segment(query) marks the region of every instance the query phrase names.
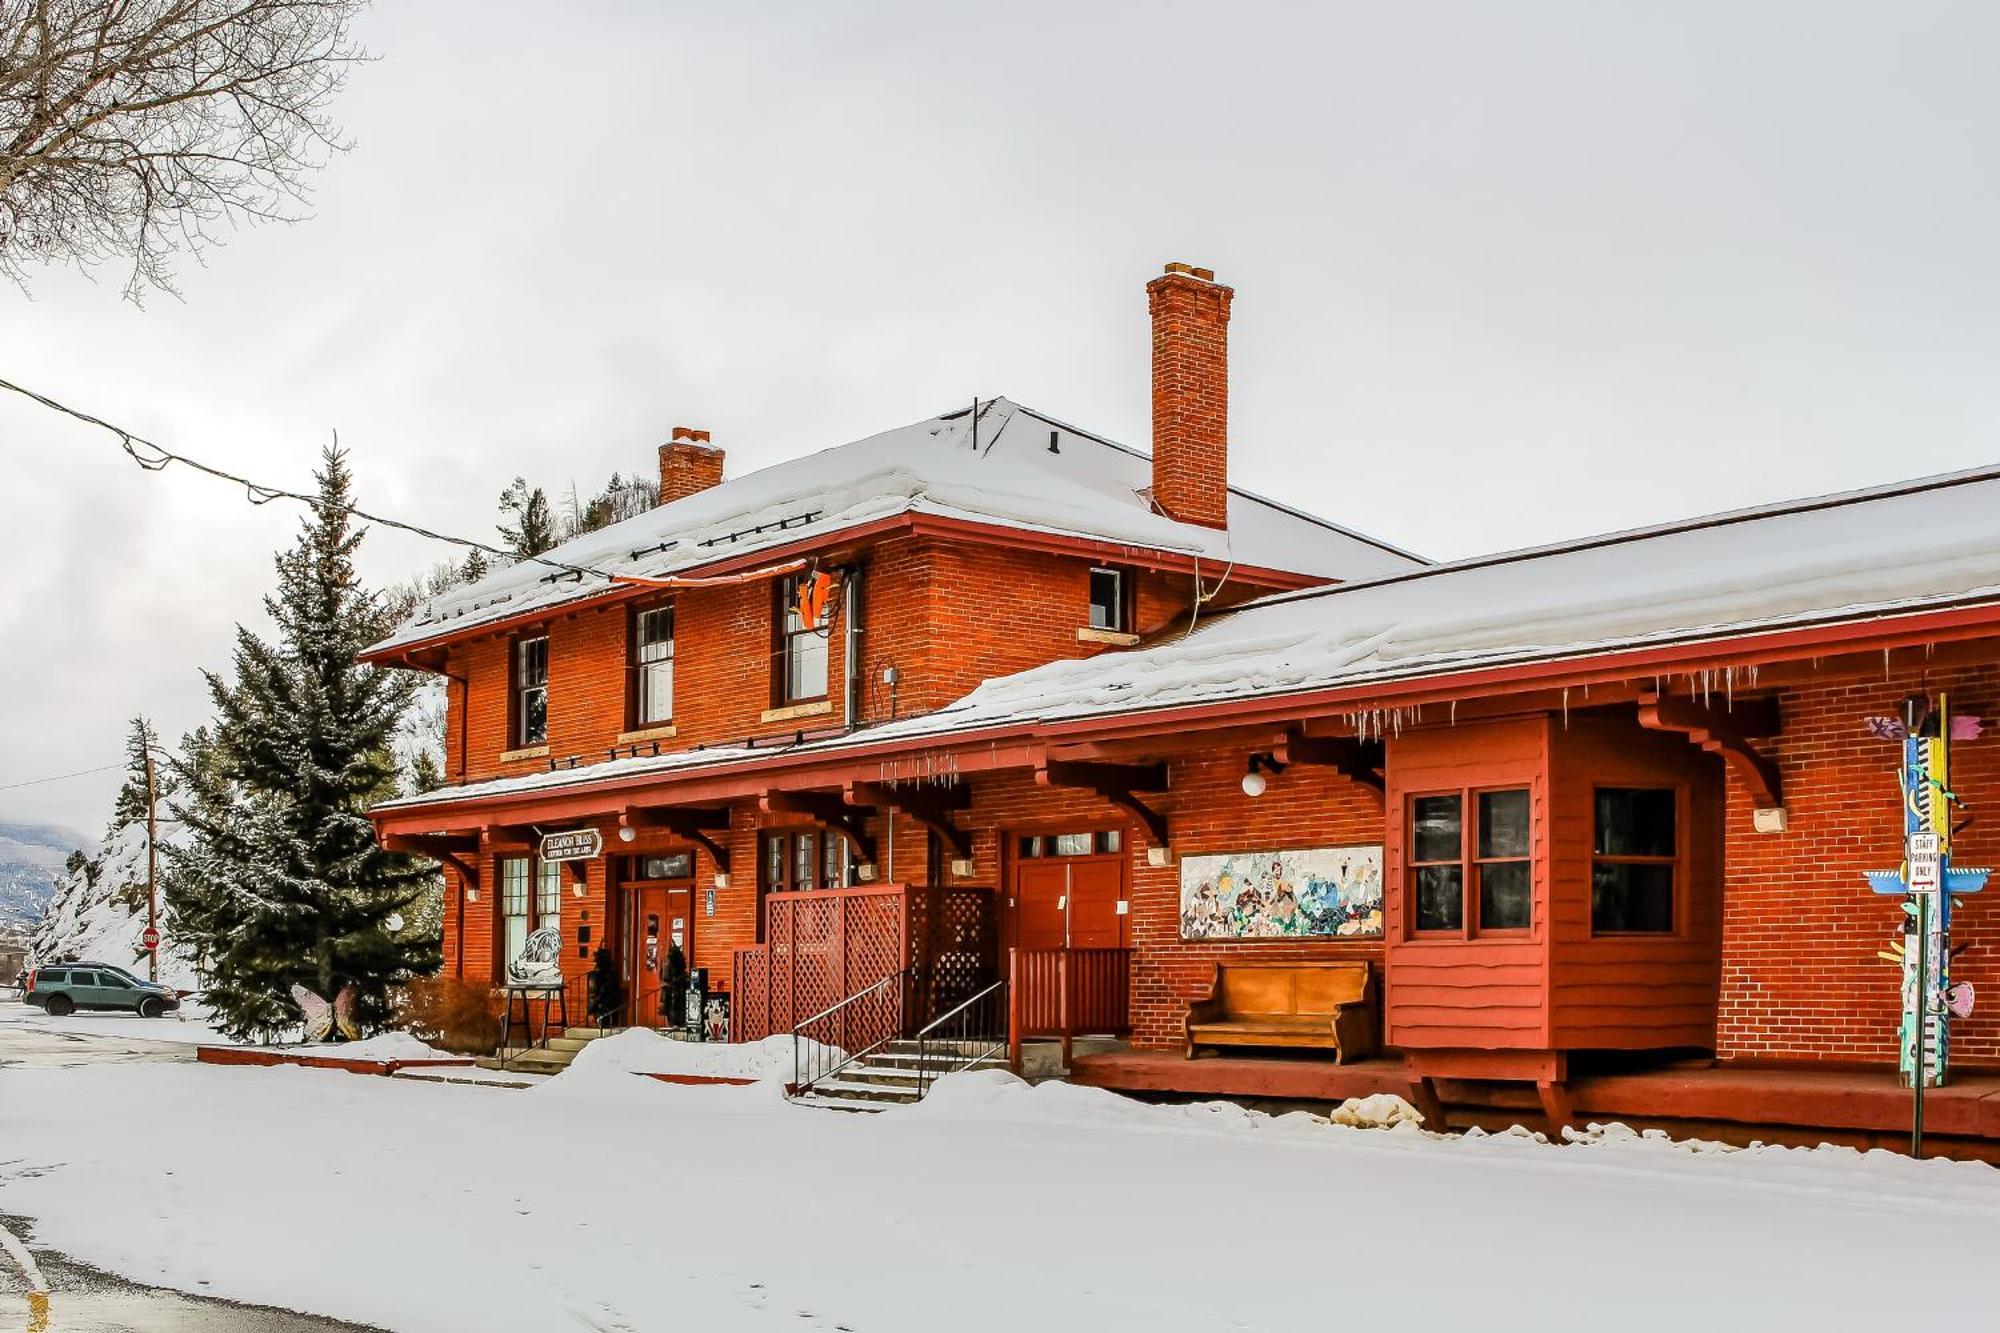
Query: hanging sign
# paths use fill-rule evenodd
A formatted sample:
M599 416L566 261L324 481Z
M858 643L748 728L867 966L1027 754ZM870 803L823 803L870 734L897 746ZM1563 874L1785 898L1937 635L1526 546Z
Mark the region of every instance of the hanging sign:
M539 854L542 860L548 862L565 862L595 859L601 855L603 842L601 833L596 827L544 834L541 840Z

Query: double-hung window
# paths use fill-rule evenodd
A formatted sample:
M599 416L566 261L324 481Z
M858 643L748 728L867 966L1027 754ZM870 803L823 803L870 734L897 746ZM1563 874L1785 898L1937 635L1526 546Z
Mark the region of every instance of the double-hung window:
M667 606L641 611L634 616L631 658L633 675L632 724L635 729L667 724L673 719L674 703L675 624L673 607Z
M1415 933L1464 935L1527 930L1533 925L1532 802L1527 787L1421 794L1410 799L1407 863L1411 928Z
M800 614L800 592L805 580L816 577L809 573L790 576L778 582L778 701L781 706L821 700L828 696L830 607L821 606L815 619L809 622Z
M500 904L503 925L502 952L499 968L503 976L506 964L520 957L525 949L531 921L530 880L530 859L526 857L506 857L499 860Z
M1600 787L1595 791L1592 873L1592 928L1594 934L1672 933L1675 929L1675 904L1679 849L1677 792L1671 788Z
M513 645L512 679L514 746L522 748L546 744L548 736L548 639L546 635L517 639Z
M560 925L562 883L562 863L538 860L536 868L535 928L555 927Z
M1123 570L1107 567L1092 567L1089 572L1089 625L1091 629L1120 633L1128 631L1126 580Z

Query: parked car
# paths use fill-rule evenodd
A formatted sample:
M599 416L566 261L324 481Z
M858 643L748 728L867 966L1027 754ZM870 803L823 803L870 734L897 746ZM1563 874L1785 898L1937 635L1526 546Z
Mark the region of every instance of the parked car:
M87 962L59 964L42 967L27 973L23 999L58 1017L80 1010L131 1010L144 1017L155 1018L180 1007L180 998L172 989L139 979L114 965Z

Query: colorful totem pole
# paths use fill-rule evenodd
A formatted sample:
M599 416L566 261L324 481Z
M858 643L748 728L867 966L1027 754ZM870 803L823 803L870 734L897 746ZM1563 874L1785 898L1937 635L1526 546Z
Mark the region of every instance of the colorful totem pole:
M1921 1088L1944 1084L1949 1068L1949 1019L1970 1013L1970 986L1952 987L1950 929L1954 899L1982 890L1990 871L1951 865L1953 811L1959 804L1950 787L1950 744L1955 739L1976 739L1982 726L1976 717L1952 718L1941 695L1934 708L1921 696L1907 701L1903 719L1870 718L1871 731L1902 744L1900 780L1904 812L1905 860L1899 869L1864 872L1875 893L1904 896L1905 929L1901 946L1882 956L1901 964L1903 1006L1899 1066L1905 1085L1918 1090L1912 1145L1921 1151Z

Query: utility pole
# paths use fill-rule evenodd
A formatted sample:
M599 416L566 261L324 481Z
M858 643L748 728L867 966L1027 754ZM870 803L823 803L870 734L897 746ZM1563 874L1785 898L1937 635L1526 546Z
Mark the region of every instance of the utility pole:
M157 820L157 787L154 755L149 745L145 753L145 769L147 812L147 835L148 939L157 939L157 865L156 842ZM148 979L156 983L158 978L158 948L148 949Z

